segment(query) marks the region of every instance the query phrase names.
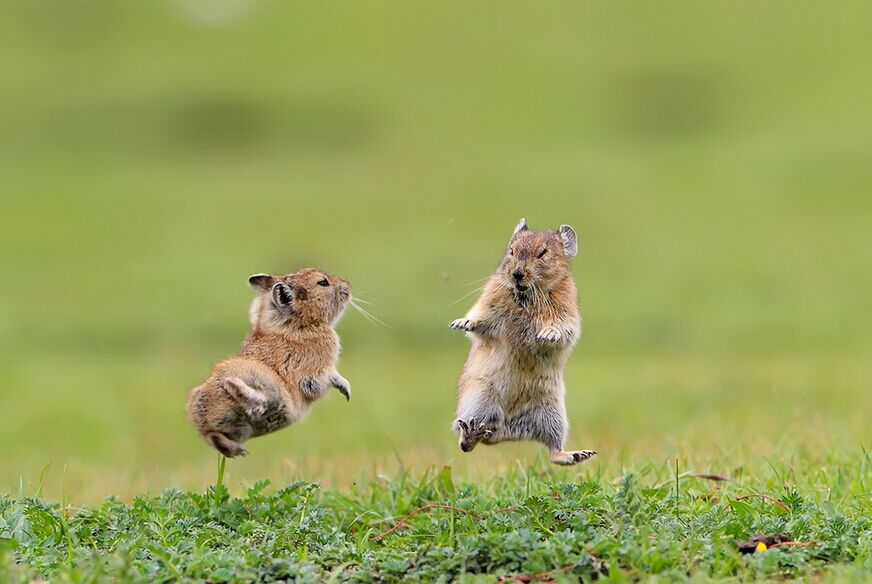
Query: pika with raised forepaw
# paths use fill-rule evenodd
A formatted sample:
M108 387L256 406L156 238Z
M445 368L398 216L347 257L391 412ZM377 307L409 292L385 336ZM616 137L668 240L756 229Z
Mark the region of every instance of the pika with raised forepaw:
M249 285L259 293L251 304L249 315L252 328L238 354L217 364L205 382L191 390L187 405L188 417L206 442L228 458L248 453L242 445L249 439L276 431L300 420L314 403L333 387L350 400L350 384L337 370L340 342L335 326L351 298L349 281L316 269L307 268L285 276L257 275L249 277Z
M556 230L533 231L522 218L514 231L501 264L485 285L481 296L465 316L452 322L450 328L465 331L473 344L458 384L456 418L453 424L462 451L469 452L479 443L490 444L513 440L531 440L540 442L548 448L551 462L561 465L573 465L595 456L594 450L565 450L568 425L565 404L564 366L581 333L577 290L571 274L570 261L578 252L576 233L569 225L562 225Z

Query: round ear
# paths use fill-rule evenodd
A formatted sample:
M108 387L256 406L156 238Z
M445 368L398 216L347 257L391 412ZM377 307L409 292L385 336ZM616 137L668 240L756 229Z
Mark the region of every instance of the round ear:
M563 244L565 255L570 258L576 256L578 252L578 246L576 233L571 226L564 224L558 228L557 232L561 239Z
M273 277L267 274L256 274L249 277L248 282L253 289L260 291L269 291L274 282Z
M272 294L273 300L277 307L285 309L289 309L294 297L294 293L291 287L282 282L280 282L275 284L272 290Z
M507 247L508 250L511 250L511 245L512 243L519 233L529 230L525 218L521 218L514 230Z
M515 228L513 232L512 237L513 238L520 232L528 230L528 226L525 218L521 218Z

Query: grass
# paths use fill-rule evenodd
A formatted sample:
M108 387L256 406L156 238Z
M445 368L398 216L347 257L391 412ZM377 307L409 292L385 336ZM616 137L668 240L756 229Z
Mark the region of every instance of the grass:
M130 504L113 497L97 505L82 508L49 504L37 497L0 498L0 578L12 582L43 576L58 581L260 581L293 580L302 582L501 581L631 581L655 577L662 581L752 580L776 577L859 582L868 580L872 564L872 465L866 452L854 457L841 456L811 461L816 471L802 474L795 467L775 462L763 476L704 477L678 468L678 462L627 470L615 476L562 477L540 463L476 483L455 482L450 466L415 477L407 473L365 481L344 492L301 481L273 490L267 481L256 482L234 498L220 483L201 493L170 489L157 496L137 496ZM736 546L739 539L781 533L790 543L743 555Z

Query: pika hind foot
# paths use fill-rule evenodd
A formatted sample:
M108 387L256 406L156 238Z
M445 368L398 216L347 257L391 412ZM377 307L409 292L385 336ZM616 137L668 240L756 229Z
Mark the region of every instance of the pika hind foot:
M263 394L252 388L241 379L237 377L230 377L225 380L224 386L230 394L243 408L249 417L254 418L261 416L266 412L267 400Z
M552 451L550 457L552 463L564 466L571 466L585 461L591 458L597 454L595 451L588 450L572 451L565 451L559 450L557 451Z
M248 454L247 450L239 443L231 439L222 433L218 432L210 432L204 436L206 441L227 458L233 458L239 456L244 456Z
M456 420L460 430L459 446L463 452L471 452L480 441L491 437L494 433L494 429L485 427L483 423L474 417L466 421L460 419Z

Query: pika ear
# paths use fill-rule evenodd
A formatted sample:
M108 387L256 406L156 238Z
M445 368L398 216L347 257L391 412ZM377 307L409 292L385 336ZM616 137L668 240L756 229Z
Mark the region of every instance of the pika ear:
M571 226L564 224L558 228L557 233L560 237L563 244L565 255L570 258L576 256L578 252L578 246L576 233Z
M294 293L291 287L282 282L280 282L275 284L272 290L272 294L273 300L277 307L284 309L290 309L290 306L294 298Z
M511 248L511 244L517 236L520 233L529 229L525 218L521 218L514 230L509 242L508 247L509 251Z
M256 274L249 277L248 282L253 289L260 291L269 291L274 282L274 278L267 274Z

